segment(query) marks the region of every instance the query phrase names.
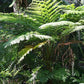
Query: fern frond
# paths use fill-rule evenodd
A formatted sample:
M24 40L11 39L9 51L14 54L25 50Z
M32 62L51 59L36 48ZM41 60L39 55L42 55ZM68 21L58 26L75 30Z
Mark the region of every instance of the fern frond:
M6 49L7 46L10 46L16 44L21 42L19 41L22 41L27 40L27 41L31 39L32 38L36 38L34 37L41 39L41 40L46 39L52 39L52 37L46 35L42 35L35 33L30 33L32 32L28 33L27 33L14 38L10 40L6 43L4 44Z
M37 48L39 48L46 44L47 42L48 41L43 41L45 42L40 43L33 47L34 46L29 45L27 46L18 53L18 56L21 57L18 61L19 64L24 58L28 53L29 55L29 52Z
M61 14L62 20L67 20L75 22L78 22L82 17L83 19L84 11L80 11L73 9L75 10L62 10L65 12L62 16Z
M29 79L26 83L28 83L32 82L36 79L38 72L41 68L42 66L38 67L37 66L34 70L33 68L31 76Z
M80 6L75 9L79 11L84 11L84 5L82 6Z
M61 10L59 10L60 8L58 8L59 5L61 2L57 2L57 0L52 1L52 0L48 0L48 1L42 0L42 1L40 0L37 1L37 0L34 0L28 10L27 10L28 12L27 12L31 17L36 18L37 20L40 21L41 23L46 23L47 22L48 23L48 22L52 22L57 20L59 16L59 14ZM38 15L39 17L35 16ZM41 20L39 18L41 18ZM38 10L36 11L36 10ZM37 11L39 11L37 12ZM56 17L54 18L54 17ZM37 18L36 17L37 17Z
M80 20L79 23L82 23L80 24L84 25L84 20Z
M59 5L58 7L64 10L75 10L75 4L70 4L72 5Z
M84 29L84 25L80 25L82 26L76 26L73 30L72 32L79 31L83 29Z
M41 29L45 29L49 27L55 27L67 25L72 25L76 24L70 21L61 21L59 22L55 22L47 23L39 27Z
M6 13L0 13L0 21L3 21L9 23L14 23L15 25L15 23L24 25L28 27L33 29L37 28L42 24L34 18L33 18L28 15L19 14L9 13L10 14ZM40 17L39 19L41 19ZM32 23L33 23L33 24L32 25Z
M39 27L41 30L42 31L44 32L42 33L52 36L56 37L55 38L55 39L59 39L65 36L69 35L69 34L74 32L77 31L84 29L84 25L82 25L79 23L75 23L68 21L59 21L61 22L57 22L49 23L45 24ZM44 33L45 32L47 33Z
M72 10L64 10L65 13L70 14L84 14L84 11L80 11Z
M70 34L70 30L71 32L72 30L76 24L72 22L68 21L62 21L58 22L53 22L45 24L39 27L40 30L41 28L41 31L43 34L51 36L55 39L60 40L61 38L62 37Z

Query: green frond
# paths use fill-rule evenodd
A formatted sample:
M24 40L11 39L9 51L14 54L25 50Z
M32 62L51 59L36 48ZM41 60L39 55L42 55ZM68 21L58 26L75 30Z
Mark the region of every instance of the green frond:
M59 22L53 22L45 24L39 27L40 30L41 28L41 31L43 34L51 36L55 39L60 40L61 38L62 37L70 34L70 33L73 29L75 26L76 25L78 25L70 21L61 21Z
M46 41L43 42L38 44L34 46L34 47L30 45L26 46L25 47L25 48L21 50L18 54L18 55L20 58L18 61L19 64L24 58L28 53L29 55L29 52L37 48L39 48L46 44L48 42Z
M20 51L18 52L18 56L20 56L20 57L27 54L24 53L27 53L33 49L33 46L29 45L28 46L24 46L26 47L24 48Z
M82 18L83 18L84 12L83 8L84 6L80 6L76 8L74 4L70 4L72 5L59 5L58 8L61 9L62 9L62 13L63 13L61 16L60 20L66 20L70 21L77 22Z
M70 4L72 5L59 5L58 7L63 9L64 10L75 10L75 4Z
M41 29L45 29L51 27L56 27L69 25L73 25L76 24L70 21L61 21L59 22L53 22L44 24L39 27Z
M37 1L35 0L31 3L31 6L27 8L29 9L25 12L28 13L31 17L35 18L37 19L35 20L37 20L42 23L51 22L56 21L58 19L59 15L59 14L61 10L59 11L60 8L58 7L61 2L57 2L57 0L51 1L53 0L47 0L49 1L41 0L43 1L39 0ZM36 17L36 16L40 16L38 17L37 18ZM40 20L39 18L40 18L42 19ZM54 17L55 17L55 18L54 19Z
M61 16L62 20L67 20L75 22L78 22L82 17L83 19L84 11L80 11L73 9L75 10L63 10L65 13L62 15Z
M84 11L84 5L82 6L80 6L75 9L79 11Z
M55 39L60 39L64 36L70 35L69 34L74 32L77 31L84 29L84 25L80 25L82 24L77 22L78 23L74 23L69 21L61 21L59 22L54 22L45 24L39 27L41 29L42 33L46 34L47 35L49 35L53 37L53 35ZM45 32L46 32L47 33L45 33Z
M72 32L79 31L83 29L84 29L84 25L80 25L82 26L76 26L73 30Z
M29 16L30 15L23 15L22 13L20 14L8 13L10 14L6 13L0 13L0 21L3 21L7 23L12 23L16 24L14 23L24 25L28 27L33 29L37 28L42 24L34 18ZM41 19L40 17L39 19ZM33 24L32 25L32 23L33 23Z
M43 66L38 66L40 67L36 67L34 70L33 68L31 76L29 79L26 83L30 83L36 79L37 77L38 72L41 68Z
M84 25L84 20L80 20L79 23L82 23L80 24Z
M65 82L68 76L70 76L69 70L68 70L64 68L59 68L59 69L52 72L54 72L53 76L54 74L54 78L61 80L63 80Z
M30 45L26 47L19 52L18 55L20 58L18 61L19 64L24 58L28 53L29 55L29 52L33 50L33 46L32 48Z
M42 35L35 33L29 32L31 33L27 33L16 37L10 40L4 44L6 49L7 46L10 46L16 44L21 42L19 41L22 41L27 40L27 41L31 39L32 38L36 38L34 37L41 39L41 40L46 39L52 39L52 37L46 35Z
M80 11L72 10L64 10L65 13L70 14L84 14L84 11Z

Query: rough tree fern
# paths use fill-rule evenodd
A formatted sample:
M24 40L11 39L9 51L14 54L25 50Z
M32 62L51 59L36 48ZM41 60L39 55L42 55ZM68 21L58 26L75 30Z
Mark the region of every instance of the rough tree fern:
M61 3L56 1L56 0L52 2L51 0L46 1L42 0L43 1L37 0L39 1L34 0L31 4L29 8L28 6L28 11L25 12L30 15L28 16L34 19L34 21L38 21L36 22L43 24L41 25L37 28L36 27L36 31L39 33L32 32L34 33L30 33L30 32L26 34L23 34L10 40L6 43L5 42L5 47L6 47L17 44L21 44L20 49L18 51L18 60L16 64L17 65L21 63L24 59L24 58L28 56L29 53L30 56L30 53L28 52L30 52L40 47L42 47L41 51L44 53L39 52L42 56L38 55L41 57L41 62L45 62L43 64L43 70L44 68L49 70L50 71L43 74L44 76L47 73L51 72L50 76L47 75L45 83L46 82L50 82L51 80L49 79L55 79L53 78L58 79L56 78L63 80L64 80L70 75L67 76L65 72L66 78L64 79L63 79L64 77L63 76L64 74L58 77L56 76L59 70L57 67L58 71L56 72L54 72L56 75L55 74L54 76L52 72L55 70L54 65L58 64L56 63L58 59L54 61L51 59L51 55L53 59L53 56L55 55L51 53L55 52L53 53L57 52L55 50L55 46L57 50L57 48L58 44L62 43L64 47L64 43L73 43L73 41L75 42L79 39L74 37L76 37L76 35L74 33L77 31L84 29L84 25L78 22L77 23L71 20L69 21L67 21L68 20L65 16L64 18L65 15L67 15L70 13L65 13L65 11L64 10L64 16L62 16L62 19L60 20L64 20L66 19L66 21L62 21L57 21L58 18L61 13L60 14L60 10L59 3ZM43 77L39 75L38 70L40 69L38 69L34 72L36 73L31 73L33 74L33 78L31 75L30 79L33 79L33 81L34 83L37 76L37 81L39 80L43 80L38 77ZM60 50L61 54L66 54L63 51L65 48L62 50ZM69 48L70 50L71 48L70 53L71 51L72 50L70 45L69 44ZM54 58L55 60L57 55L58 56L59 55L55 54L56 55ZM45 46L43 49L42 45L46 45ZM75 15L76 13L78 14L77 10L76 12L75 10ZM51 44L51 41L53 41L53 44ZM73 15L72 11L71 14L72 15ZM54 48L52 47L54 44ZM71 55L73 53L69 54ZM61 58L61 57L62 56L58 57ZM62 70L65 71L65 69ZM33 24L32 22L31 25ZM61 69L60 72L62 71ZM83 43L82 41L81 43ZM29 80L31 81L32 81L32 80ZM30 10L32 11L29 11ZM58 22L55 22L56 21ZM45 23L47 24L44 24ZM34 25L33 26L34 28ZM24 47L21 47L22 46ZM36 64L36 61L35 62ZM39 64L38 65L39 67Z

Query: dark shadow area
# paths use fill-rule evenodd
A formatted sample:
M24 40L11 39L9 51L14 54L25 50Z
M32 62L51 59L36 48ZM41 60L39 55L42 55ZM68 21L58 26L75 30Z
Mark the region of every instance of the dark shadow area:
M0 0L0 12L7 13L13 12L13 7L9 8L9 6L12 2L12 0Z

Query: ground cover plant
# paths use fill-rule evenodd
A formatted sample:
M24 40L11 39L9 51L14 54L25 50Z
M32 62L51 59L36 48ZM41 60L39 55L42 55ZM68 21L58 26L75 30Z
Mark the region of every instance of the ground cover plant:
M80 6L76 7L75 6L74 4L68 5L64 5L62 1L53 0L32 0L32 2L24 12L17 14L19 13L0 13L0 62L0 80L1 84L28 84L75 84L84 83L84 51L83 53L84 47L84 42L83 44L84 38L83 34L84 35L83 31L84 27L84 6Z

